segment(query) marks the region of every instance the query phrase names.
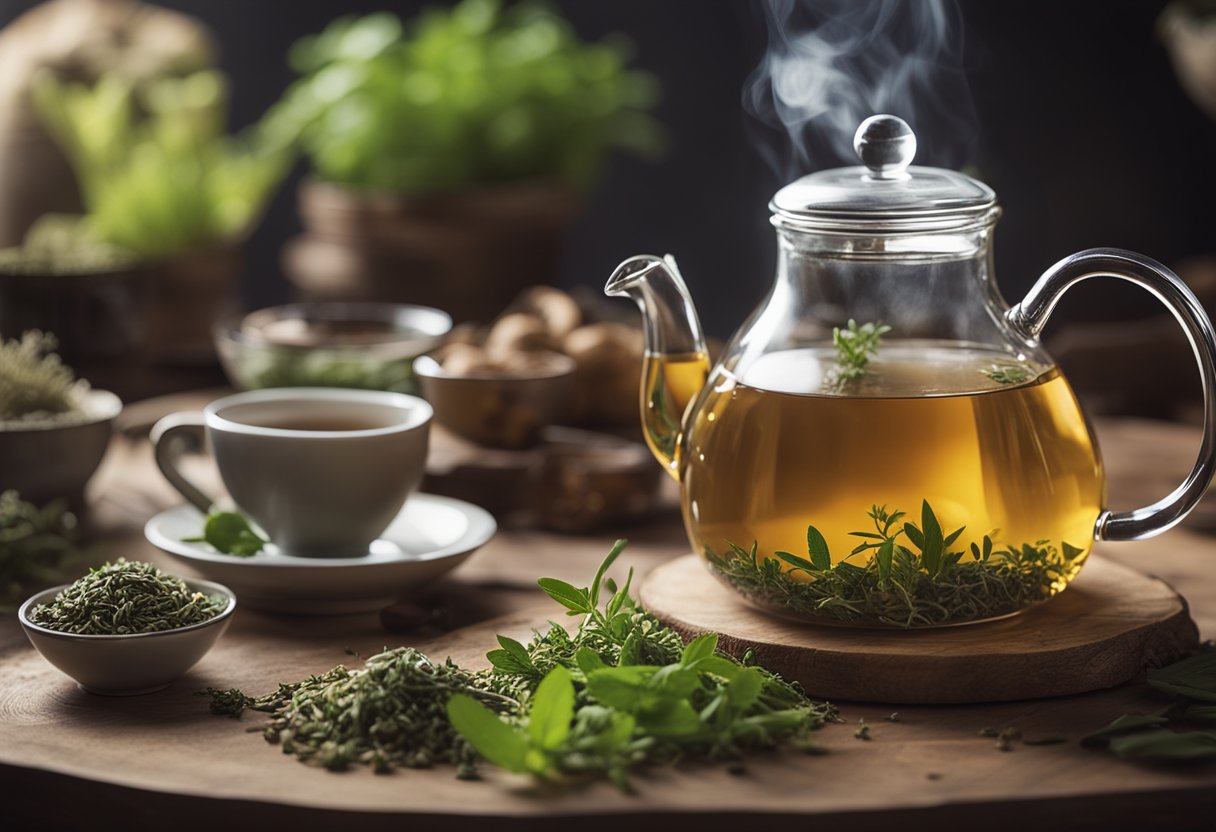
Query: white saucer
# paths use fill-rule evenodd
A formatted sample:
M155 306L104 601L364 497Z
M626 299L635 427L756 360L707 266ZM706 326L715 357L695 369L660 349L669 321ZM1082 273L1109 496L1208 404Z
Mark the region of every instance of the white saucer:
M252 557L243 558L219 553L207 544L183 542L183 538L199 536L205 518L195 507L186 504L157 514L144 526L147 541L176 559L190 565L205 578L225 584L233 590L242 604L272 611L305 614L336 614L379 610L455 568L496 533L496 521L487 511L467 502L435 495L415 494L408 499L402 511L363 557L316 558L285 555L273 543Z

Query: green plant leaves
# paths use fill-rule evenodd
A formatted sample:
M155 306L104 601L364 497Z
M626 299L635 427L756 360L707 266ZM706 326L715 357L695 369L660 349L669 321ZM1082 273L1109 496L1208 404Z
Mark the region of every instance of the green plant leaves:
M1158 729L1114 737L1109 740L1109 749L1118 756L1125 758L1163 760L1188 760L1216 758L1216 733L1205 731L1174 732L1170 730Z
M923 537L923 542L921 556L924 567L930 576L935 576L940 572L944 550L944 539L940 524L926 499L922 504L922 522L921 529Z
M577 588L567 582L552 578L539 578L538 584L550 597L565 607L573 614L582 614L589 613L593 610L587 590Z
M448 701L446 709L451 724L485 759L509 771L521 773L529 770L528 752L530 744L524 735L503 721L492 711L468 695L459 693L452 695Z
M574 715L575 691L569 671L559 664L542 680L536 691L530 713L528 730L531 743L542 750L551 751L559 748L569 735L571 721Z
M807 549L811 562L817 571L826 571L831 568L831 559L826 538L813 526L808 526L807 533Z
M503 635L498 635L497 639L502 649L492 650L487 653L487 658L495 669L506 673L538 675L538 671L533 664L527 650L521 643Z
M1149 670L1146 677L1148 684L1163 692L1180 695L1194 700L1216 702L1216 649L1208 649L1188 658L1162 668Z
M250 557L260 552L269 541L258 535L253 529L249 521L241 514L234 512L212 512L206 517L202 538L186 538L183 542L205 542L221 553L242 557Z

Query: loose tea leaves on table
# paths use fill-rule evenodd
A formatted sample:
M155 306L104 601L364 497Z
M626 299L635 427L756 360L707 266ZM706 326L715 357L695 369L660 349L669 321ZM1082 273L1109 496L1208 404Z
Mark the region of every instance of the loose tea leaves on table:
M28 616L34 624L58 631L82 635L125 635L166 631L204 622L221 613L229 602L223 596L208 596L189 588L181 578L165 573L152 564L120 560L96 568L57 594L52 601L32 608Z
M409 647L386 651L369 658L362 669L352 671L339 666L325 674L287 685L264 697L253 698L237 690L208 690L213 713L239 715L246 707L271 713L264 735L305 762L338 770L359 762L382 772L398 765L417 767L446 762L458 766L458 776L471 776L477 755L506 769L551 779L578 775L605 776L628 789L628 770L640 765L668 763L688 756L736 762L749 753L781 746L808 749L810 732L837 716L832 706L810 701L798 687L761 668L718 653L714 634L688 642L639 607L629 593L633 573L620 588L605 574L626 543L619 541L585 589L548 577L538 581L547 594L582 621L573 634L555 623L526 645L502 635L488 656L492 669L471 673L448 662L440 666Z
M910 628L996 618L1013 613L1050 596L1079 569L1084 551L1063 541L1059 549L1046 540L998 549L986 534L980 543L971 543L970 552L950 549L965 529L961 527L945 535L931 506L924 500L920 525L904 521L905 513L874 505L868 513L874 529L850 533L863 540L849 556L873 552L865 565L849 563L847 557L834 563L822 533L809 525L807 558L781 551L762 557L754 543L750 551L728 541L729 551L721 555L707 548L705 554L711 573L754 603L771 609L865 625Z

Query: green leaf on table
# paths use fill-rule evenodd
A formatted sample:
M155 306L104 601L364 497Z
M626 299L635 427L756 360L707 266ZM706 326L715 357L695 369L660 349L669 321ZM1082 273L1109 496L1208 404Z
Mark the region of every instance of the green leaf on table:
M260 552L269 541L263 538L255 532L247 518L237 512L212 512L206 517L202 538L184 538L183 542L205 542L221 553L242 557L250 557Z
M1166 714L1167 708L1148 714L1125 714L1115 719L1103 727L1081 738L1081 744L1087 746L1105 745L1113 738L1120 735L1162 726L1168 724L1169 720Z
M593 612L587 590L578 588L564 581L558 579L545 577L538 580L538 584L551 598L567 608L572 614L587 613Z
M561 746L569 734L574 713L575 691L570 673L563 665L557 665L546 675L537 688L529 714L528 732L532 745L547 751L551 751Z
M480 755L496 765L513 772L521 773L529 771L529 744L526 736L502 720L491 710L468 695L454 694L449 698L446 708L450 723Z
M744 668L727 683L727 694L730 704L739 711L743 711L751 707L759 698L765 683L763 674L757 668Z
M1207 731L1176 732L1164 729L1157 729L1148 731L1118 736L1111 739L1109 745L1110 750L1118 756L1126 758L1161 760L1184 760L1216 758L1216 733Z
M580 670L587 676L596 671L604 669L608 667L599 654L589 647L585 646L580 646L575 654L575 661Z
M1216 649L1205 649L1193 656L1159 669L1149 670L1146 675L1148 684L1161 691L1186 697L1195 700L1216 702Z

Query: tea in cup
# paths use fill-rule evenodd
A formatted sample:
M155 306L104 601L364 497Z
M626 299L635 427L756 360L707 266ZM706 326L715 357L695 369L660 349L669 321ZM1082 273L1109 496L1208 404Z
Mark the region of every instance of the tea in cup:
M205 513L211 510L213 501L179 472L178 461L184 452L210 447L224 485L239 510L256 522L284 554L308 557L349 557L367 554L369 546L397 516L410 493L417 488L424 474L432 409L422 398L391 392L317 388L279 388L245 392L215 400L200 413L176 413L159 420L152 432L156 462L167 479L189 502Z

